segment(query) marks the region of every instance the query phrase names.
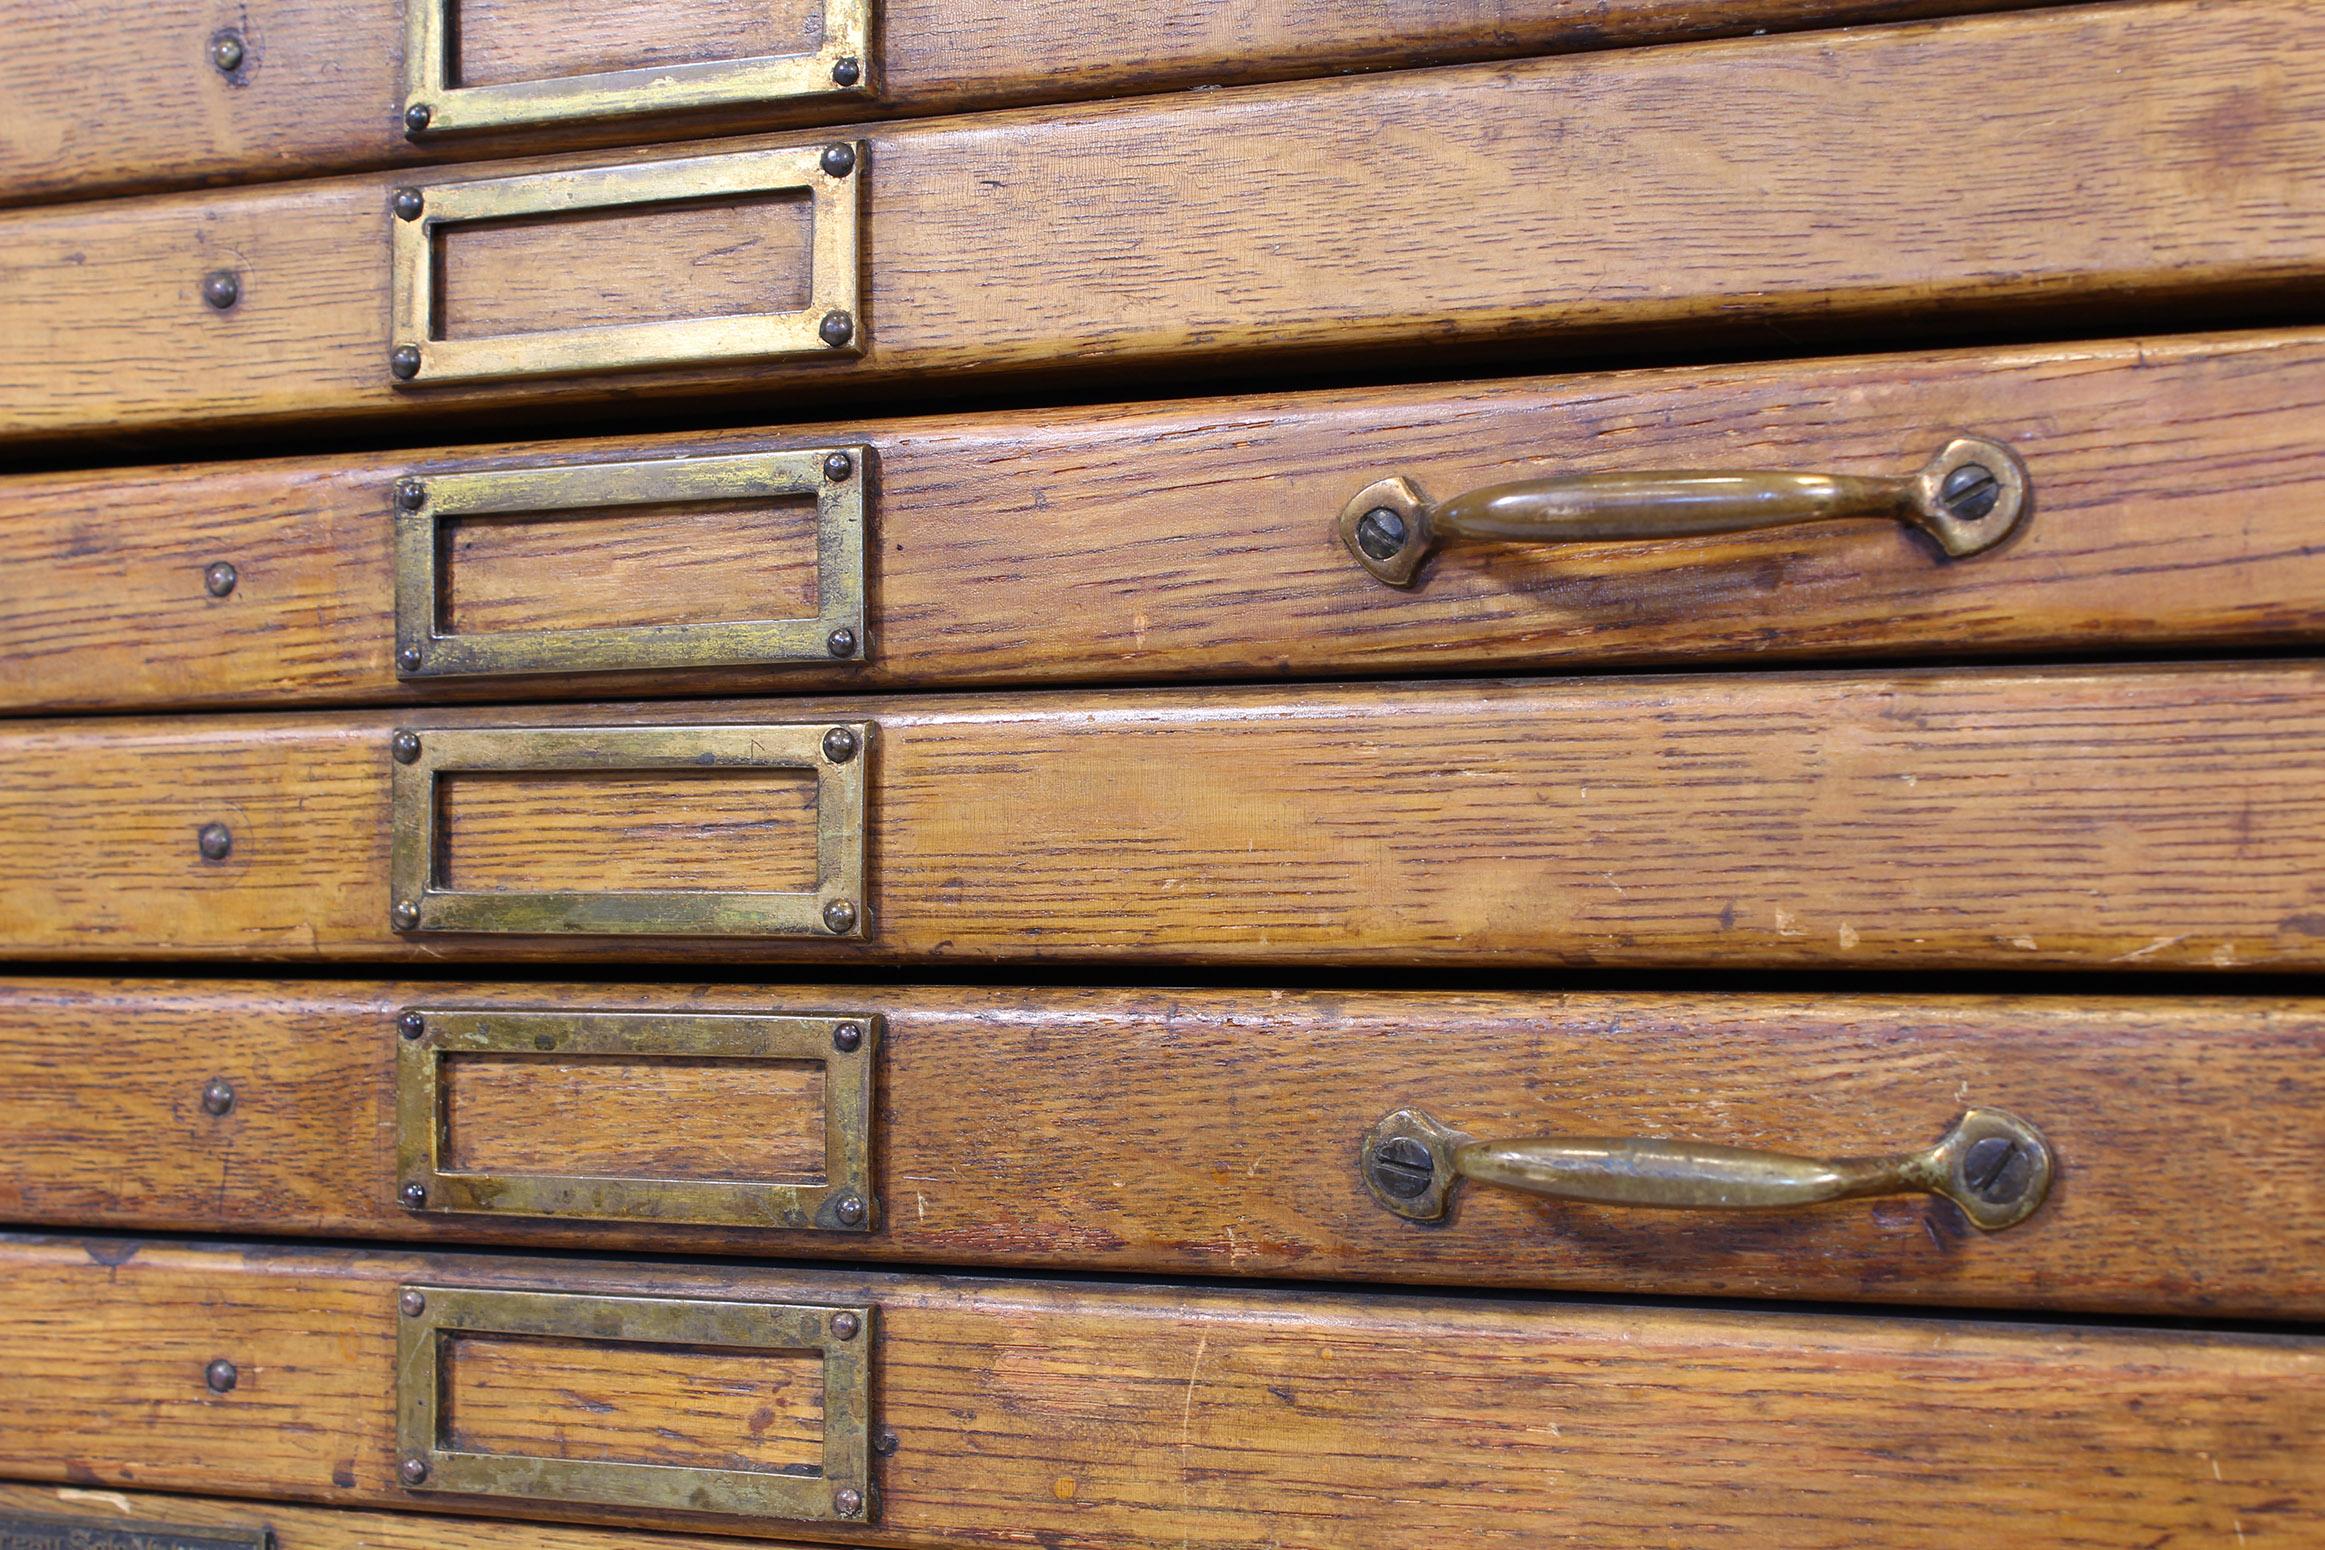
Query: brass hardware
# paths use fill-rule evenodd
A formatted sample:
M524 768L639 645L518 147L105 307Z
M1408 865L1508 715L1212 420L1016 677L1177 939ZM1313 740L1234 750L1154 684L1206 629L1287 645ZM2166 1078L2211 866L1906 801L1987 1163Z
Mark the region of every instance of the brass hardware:
M2045 1199L2054 1169L2053 1153L2036 1127L2001 1110L1978 1108L1965 1112L1935 1144L1918 1151L1886 1156L1820 1160L1726 1146L1643 1138L1561 1137L1483 1143L1414 1109L1397 1109L1364 1137L1360 1163L1367 1186L1382 1206L1412 1220L1435 1221L1447 1215L1453 1186L1463 1178L1560 1199L1600 1205L1685 1209L1776 1209L1876 1195L1932 1193L1951 1199L1980 1229L2001 1230L2027 1219Z
M602 1295L414 1285L398 1288L398 1300L418 1292L422 1311L397 1320L396 1449L405 1486L431 1492L818 1522L877 1515L869 1465L869 1338L838 1339L829 1326L843 1312L871 1331L873 1309L680 1298ZM446 1336L464 1334L607 1343L821 1353L824 1376L822 1461L817 1471L733 1469L461 1451L445 1436L441 1414Z
M414 385L666 366L748 362L795 355L861 352L861 332L851 323L845 338L831 338L830 316L852 317L859 307L858 192L862 177L833 177L822 166L823 147L807 146L441 184L420 190L422 208L415 219L390 211L392 282L390 375ZM607 208L738 197L803 189L813 202L809 300L799 311L657 320L458 339L440 338L438 232L449 225L561 215Z
M1985 438L1955 438L1914 476L1887 478L1810 474L1683 471L1570 475L1478 488L1436 504L1402 475L1376 482L1349 500L1335 526L1349 552L1376 578L1393 586L1409 586L1436 545L1451 538L1543 543L1637 541L1723 533L1818 521L1889 518L1926 531L1954 559L1975 555L2002 543L2031 510L2031 481L2022 459L2006 445Z
M428 1211L602 1221L681 1223L776 1229L865 1230L871 1225L875 1196L870 1171L875 1059L881 1020L865 1015L819 1017L621 1012L483 1011L429 1007L400 1014L397 1047L397 1177L421 1188L420 1206ZM442 1153L450 1121L441 1077L444 1061L478 1056L539 1060L556 1058L689 1059L813 1062L824 1068L825 1156L822 1180L814 1184L540 1174L498 1175L447 1170Z
M391 923L400 931L590 935L862 937L869 925L864 899L867 816L866 757L834 764L821 746L829 723L427 730L411 763L392 761ZM473 891L450 888L439 882L439 775L475 771L571 772L806 768L817 781L817 885L814 891L635 890L598 892ZM857 739L869 746L872 723L851 723ZM846 923L834 923L843 905Z
M833 458L869 468L869 450L860 446L635 462L441 472L397 482L391 504L396 536L396 657L401 678L568 672L699 669L858 659L865 624L865 480L830 475ZM817 500L815 614L790 618L581 629L445 633L442 524L449 520L556 511L591 513L587 520L613 520L628 506L807 496ZM851 649L836 654L830 640L846 631Z
M275 1541L270 1528L263 1526L182 1526L127 1517L72 1517L0 1511L0 1546L24 1550L274 1550ZM126 1498L111 1498L126 1504Z
M406 59L403 119L410 134L517 129L561 123L687 111L728 110L777 104L800 98L868 94L873 87L861 62L871 58L871 0L824 0L816 52L658 66L492 85L461 86L453 78L456 0L405 0Z

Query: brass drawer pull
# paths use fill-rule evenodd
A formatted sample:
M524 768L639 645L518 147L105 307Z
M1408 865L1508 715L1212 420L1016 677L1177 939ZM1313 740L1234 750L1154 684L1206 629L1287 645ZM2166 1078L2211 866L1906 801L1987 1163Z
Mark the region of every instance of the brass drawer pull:
M1559 1199L1602 1205L1684 1209L1771 1209L1878 1195L1934 1192L1955 1202L1978 1228L1997 1231L2027 1219L2045 1199L2054 1169L2053 1153L2036 1127L2001 1110L1978 1108L1964 1113L1935 1144L1917 1151L1877 1157L1817 1159L1726 1146L1645 1138L1566 1137L1484 1142L1442 1125L1419 1109L1398 1109L1379 1122L1363 1139L1362 1168L1366 1184L1381 1205L1412 1220L1435 1221L1447 1215L1452 1188L1461 1177Z
M1342 509L1336 528L1347 549L1374 577L1393 586L1410 586L1436 544L1450 538L1549 543L1651 540L1751 530L1816 521L1889 518L1924 530L1955 559L1975 555L2002 543L2032 507L2029 474L2015 451L1985 438L1955 438L1917 474L1893 478L1781 473L1678 471L1571 475L1477 488L1436 504L1405 476L1380 480L1361 491Z

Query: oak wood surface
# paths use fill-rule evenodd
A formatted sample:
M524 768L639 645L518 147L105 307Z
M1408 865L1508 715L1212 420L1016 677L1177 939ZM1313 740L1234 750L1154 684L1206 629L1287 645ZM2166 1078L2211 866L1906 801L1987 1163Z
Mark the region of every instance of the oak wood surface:
M0 706L39 710L633 695L654 692L1356 674L1682 662L2312 644L2325 632L2325 547L2315 541L2325 473L2315 428L2325 407L2325 333L2290 331L1230 399L1184 404L821 424L772 430L27 475L0 481ZM548 675L398 682L395 671L392 487L407 474L857 444L871 446L868 661L681 675ZM1621 546L1452 545L1412 592L1386 588L1360 571L1331 531L1338 507L1372 479L1408 471L1433 495L1560 472L1716 467L1903 474L1963 429L2010 440L2031 467L2037 510L2003 549L1960 563L1885 521ZM454 628L496 630L792 616L812 608L813 509L738 503L640 509L606 517L456 525L448 542ZM204 572L221 560L237 570L232 593L214 598Z
M1320 361L1460 362L1486 352L1532 358L1648 334L1733 343L1845 338L1867 320L1953 329L2006 314L2169 322L2184 304L2299 297L2325 273L2325 15L2306 0L2154 0L1838 32L1742 39L872 127L863 131L863 352L756 365L399 389L388 374L391 190L472 173L388 174L0 214L0 325L18 369L0 378L0 438L19 442L389 418L408 426L625 409L654 396L714 394L728 414L752 402L1006 375L1118 383L1124 374L1213 378ZM201 301L202 277L224 264L242 273L241 301L224 313ZM659 150L542 159L531 170L678 156ZM761 242L753 261L776 271L791 248ZM591 293L576 288L567 311L586 320Z
M0 1126L11 1138L0 1220L51 1225L877 1260L1012 1268L1400 1281L1599 1292L1834 1299L2315 1320L2325 1308L2324 1008L2282 999L1348 992L16 980L0 985ZM407 1007L875 1014L884 1018L871 1155L878 1220L869 1232L765 1232L413 1212L396 1203L392 1025ZM1855 1201L1788 1213L1692 1215L1563 1205L1465 1185L1450 1222L1422 1227L1378 1207L1359 1180L1357 1139L1391 1109L1414 1104L1481 1137L1630 1133L1829 1156L1921 1146L1971 1104L2008 1109L2039 1126L2059 1159L2055 1185L2033 1218L1997 1235L1975 1232L1950 1205L1921 1196ZM821 1095L763 1075L731 1079L721 1103L639 1061L570 1091L546 1061L453 1121L490 1146L468 1165L679 1178L805 1176L821 1171ZM224 1115L201 1106L214 1079L233 1089Z
M882 1517L867 1529L818 1524L814 1537L903 1547L1062 1543L1100 1547L1373 1547L1406 1536L1504 1550L1554 1543L1618 1546L1708 1540L1753 1547L1954 1546L2004 1537L2074 1548L2204 1538L2301 1546L2325 1530L2325 1464L2314 1444L2325 1417L2325 1351L2311 1338L1375 1295L912 1278L800 1270L706 1268L14 1238L0 1253L12 1305L0 1346L15 1382L0 1422L0 1468L19 1479L465 1512L496 1510L470 1497L429 1498L396 1485L390 1409L399 1281L874 1305L874 1426L896 1434L894 1455L875 1459ZM597 1413L545 1387L539 1409L586 1432ZM501 1508L535 1518L628 1516L535 1503ZM234 1360L241 1380L225 1395L204 1386L206 1364ZM722 1524L733 1533L783 1535L780 1522Z
M18 721L0 732L0 862L0 952L11 958L486 961L513 958L1330 965L1540 965L2298 969L2325 963L2324 667L2291 662L2151 668L1729 676L418 710L405 713ZM392 729L695 725L868 723L866 905L862 940L398 934L390 925ZM731 806L673 802L615 817L558 804L553 784L496 834L494 880L510 887L526 846L555 861L557 880L627 887L659 851L683 871L694 826L712 854L736 838ZM231 854L204 857L198 831L214 821L231 831Z
M641 118L520 135L465 135L415 142L402 131L404 19L398 0L284 0L260 10L221 9L202 0L153 0L74 7L10 0L0 17L22 55L42 62L18 81L0 131L0 200L62 199L161 185L255 181L576 145L646 141L778 122L931 113L1751 32L2010 9L2035 0L1666 0L1301 0L1292 4L1225 0L1162 9L1124 0L878 0L871 97L835 96L753 115L728 109L714 126L688 117ZM457 3L464 81L519 80L803 46L810 7L799 3L633 4L587 10L533 0ZM244 61L221 74L207 57L212 37L231 28L244 41Z

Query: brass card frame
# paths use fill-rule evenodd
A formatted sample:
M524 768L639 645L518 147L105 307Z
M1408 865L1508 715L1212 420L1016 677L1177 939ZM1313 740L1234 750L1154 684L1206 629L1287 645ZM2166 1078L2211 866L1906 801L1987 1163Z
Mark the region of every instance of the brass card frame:
M490 130L518 130L541 126L648 115L775 105L809 98L863 98L875 92L871 0L824 0L820 46L813 52L706 61L475 86L452 84L457 0L404 0L406 49L401 119L412 137Z
M611 727L399 730L386 753L393 760L390 922L398 931L697 937L811 936L859 940L867 934L871 913L865 895L868 814L865 771L872 752L872 722ZM476 772L622 772L707 769L807 769L817 780L817 887L813 892L652 889L591 892L451 889L438 882L442 841L437 783L442 774Z
M865 653L865 491L872 472L868 447L851 445L774 452L546 467L474 468L415 475L398 482L394 498L396 656L399 678L643 670L679 670L861 661ZM549 630L447 633L442 630L443 523L453 519L809 495L816 499L816 614L790 618ZM846 458L847 477L833 478L825 469L831 458Z
M862 1522L877 1515L877 1498L870 1475L870 1348L874 1335L874 1308L454 1287L422 1283L397 1287L396 1435L400 1479L412 1491L812 1522ZM497 1335L607 1343L710 1347L742 1352L819 1352L824 1366L823 1458L819 1474L793 1473L460 1451L446 1445L438 1428L444 1390L443 1351L447 1334ZM854 1512L842 1511L842 1498L853 1496Z
M859 356L866 332L859 308L859 196L864 148L859 142L839 142L850 150L845 173L826 170L824 146L793 147L448 183L419 188L420 212L408 220L391 207L391 337L383 365L406 348L416 353L416 368L396 380L404 386L815 356ZM770 313L688 317L456 339L436 338L438 275L436 232L445 227L635 206L736 198L803 190L812 202L809 296L801 310ZM849 331L837 345L819 331L832 315L845 315Z
M748 1014L412 1008L399 1012L396 1072L398 1199L416 1211L592 1221L865 1232L874 1227L878 1209L871 1173L875 1057L882 1023L876 1015L784 1016ZM558 1174L493 1174L449 1170L442 1157L448 1129L441 1072L445 1059L479 1055L541 1060L580 1056L815 1063L823 1067L825 1157L821 1184Z

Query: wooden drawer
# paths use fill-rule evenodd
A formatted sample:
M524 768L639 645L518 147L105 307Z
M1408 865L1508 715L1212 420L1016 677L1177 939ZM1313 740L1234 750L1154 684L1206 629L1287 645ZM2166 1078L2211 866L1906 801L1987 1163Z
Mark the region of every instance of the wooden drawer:
M725 1537L656 1534L488 1519L464 1521L457 1518L184 1496L0 1483L0 1542L33 1550L722 1550L735 1542Z
M1705 36L2019 8L2034 0L1734 0L1715 9L1668 0L1444 0L1388 7L1337 0L1282 7L1231 1L1160 10L1120 0L1067 6L963 0L597 5L584 12L535 0L432 0L465 47L458 82L497 88L500 100L446 113L440 94L414 91L406 20L431 0L288 0L259 12L226 11L191 0L145 0L92 13L15 0L0 9L9 36L43 68L26 76L0 129L0 200L69 198L155 185L252 181L530 149L639 141L768 125L961 110ZM640 65L677 74L656 92L601 72ZM404 122L411 105L434 97L426 125L414 132Z
M45 1224L904 1261L1018 1268L1382 1280L1611 1292L1891 1301L2296 1319L2325 1312L2325 1002L2284 1000L1196 991L861 986L697 988L455 984L0 981L0 1128L12 1137L0 1218ZM1953 1202L1913 1193L1772 1211L1655 1211L1541 1199L1469 1180L1442 1221L1408 1221L1372 1191L1359 1142L1405 1107L1482 1138L1630 1134L1828 1157L1915 1151L1939 1140L1968 1108L2002 1109L2033 1126L2053 1163L2047 1193L2020 1223L1978 1232ZM700 1189L706 1180L782 1180L812 1227L767 1226L766 1202ZM713 1037L785 1059L708 1058ZM586 1180L662 1180L615 1196ZM832 1189L857 1196L852 1218L833 1214Z
M2242 1529L2250 1543L2310 1544L2325 1527L2325 1348L2312 1338L1347 1294L910 1278L880 1275L14 1238L0 1245L12 1316L0 1329L13 1395L0 1417L0 1469L19 1479L444 1511L648 1523L903 1546L976 1546L1015 1536L1097 1546L1374 1547L1402 1536L1502 1550L1554 1542L1626 1546L1700 1532L1740 1546L1949 1546L2034 1532L2048 1545L2110 1546ZM770 1516L672 1516L603 1500L632 1488L610 1465L659 1458L668 1472L719 1470L721 1492L763 1487L773 1472L812 1496L818 1459L869 1457L861 1519L800 1525ZM848 1346L870 1369L871 1411L817 1417L814 1351L691 1350L637 1341L653 1320L745 1318L753 1302L854 1315ZM469 1493L493 1454L601 1459L586 1502ZM573 1333L545 1345L498 1333L517 1321ZM442 1423L413 1416L414 1399L441 1395Z
M2325 269L2325 12L2303 0L2157 0L1838 33L1746 39L867 128L842 139L830 172L810 137L620 153L17 211L0 219L0 328L21 368L0 383L0 439L118 436L392 417L414 425L582 403L715 393L722 403L1026 373L1117 382L1366 357L1429 365L1686 331L1690 343L1860 337L1869 321L1952 329L2014 313L2046 324L2128 309L2252 307L2306 294Z
M1710 677L673 704L16 723L0 731L0 818L20 842L0 850L0 945L17 959L765 959L1512 966L1533 964L2289 969L2325 963L2325 819L2315 774L2325 756L2325 671L2306 663L2148 669Z
M2301 331L1235 399L1176 405L825 424L767 431L20 476L0 483L0 562L10 581L0 625L0 707L78 710L248 703L559 697L803 686L881 687L1494 669L1540 664L2098 651L2316 643L2325 628L2325 552L2310 540L2325 474L2316 430L2325 388L2325 334ZM1997 550L1950 561L1927 536L1882 519L1617 545L1448 544L1412 589L1384 585L1360 567L1335 531L1338 512L1372 481L1405 473L1436 498L1518 479L1711 467L1904 476L1961 430L1999 436L2025 460L2035 508ZM516 490L525 481L579 481L610 461L641 505L573 508L607 491ZM447 516L445 478L501 490L535 515ZM685 503L656 503L707 458L743 459L727 481ZM736 640L716 620L797 619L790 642ZM824 530L853 541L822 585ZM651 667L691 655L745 666Z

